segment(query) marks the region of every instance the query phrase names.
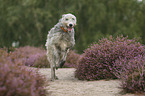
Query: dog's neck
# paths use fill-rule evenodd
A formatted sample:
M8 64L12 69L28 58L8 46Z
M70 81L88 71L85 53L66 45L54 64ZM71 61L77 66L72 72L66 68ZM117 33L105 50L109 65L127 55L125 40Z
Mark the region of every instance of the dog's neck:
M73 31L69 32L63 24L59 22L59 24L58 22L55 26L55 28L61 32L67 33L71 33Z
M65 30L63 26L60 26L60 27L64 32L68 33L68 30Z

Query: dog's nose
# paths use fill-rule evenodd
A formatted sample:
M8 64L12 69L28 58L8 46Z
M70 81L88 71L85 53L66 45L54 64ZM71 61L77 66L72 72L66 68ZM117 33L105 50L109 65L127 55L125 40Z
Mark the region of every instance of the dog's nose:
M69 24L70 27L74 26L72 25L74 24Z

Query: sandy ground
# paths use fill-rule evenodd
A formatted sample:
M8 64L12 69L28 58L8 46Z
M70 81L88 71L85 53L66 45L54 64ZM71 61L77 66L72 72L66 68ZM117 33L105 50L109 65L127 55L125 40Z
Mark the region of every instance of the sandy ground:
M47 96L142 96L140 95L126 94L122 95L121 90L119 87L120 85L120 81L118 80L112 80L104 81L106 80L92 81L83 81L79 80L74 77L74 73L75 69L73 68L61 68L63 69L58 69L56 72L57 77L58 75L59 80L55 80L54 82L50 81L48 82L48 86L45 88L48 89L48 93L51 93ZM45 75L48 80L50 80L50 72L51 74L50 68L42 68L40 69L39 70L40 74Z

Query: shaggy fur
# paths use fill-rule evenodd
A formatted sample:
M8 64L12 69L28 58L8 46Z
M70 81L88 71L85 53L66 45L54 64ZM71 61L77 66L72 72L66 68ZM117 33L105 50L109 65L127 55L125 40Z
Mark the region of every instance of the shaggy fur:
M74 32L74 27L76 24L76 17L74 15L70 14L64 14L57 24L50 30L48 35L47 37L47 41L45 47L46 45L47 51L47 56L49 63L50 61L51 71L51 79L52 81L56 79L58 79L55 74L55 69L62 67L65 62L67 55L70 49L75 45Z

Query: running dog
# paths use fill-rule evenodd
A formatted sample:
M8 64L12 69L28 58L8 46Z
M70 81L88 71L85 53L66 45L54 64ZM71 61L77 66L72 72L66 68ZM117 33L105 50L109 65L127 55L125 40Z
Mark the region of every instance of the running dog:
M51 80L53 81L57 79L58 79L56 75L55 74L55 69L61 68L64 64L66 60L67 54L68 54L70 49L75 45L74 32L74 27L76 24L76 17L73 15L69 13L70 14L66 14L62 15L62 17L59 21L49 32L47 36L47 41L45 45L47 50L47 58L50 64L51 68Z

